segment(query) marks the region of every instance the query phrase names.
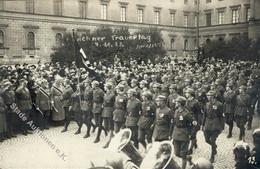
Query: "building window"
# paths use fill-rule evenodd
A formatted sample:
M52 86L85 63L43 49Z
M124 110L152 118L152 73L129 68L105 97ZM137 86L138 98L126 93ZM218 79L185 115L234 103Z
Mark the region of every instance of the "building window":
M186 51L188 48L188 40L186 38L184 41L184 50Z
M107 4L101 4L101 19L102 19L106 20L107 18Z
M211 26L211 13L206 13L206 26Z
M194 49L197 49L197 39L194 39Z
M188 27L188 15L184 15L184 27Z
M250 18L250 8L246 8L246 22L249 22Z
M35 34L32 32L28 32L27 36L28 44L28 48L30 49L34 49L35 47Z
M155 11L154 14L154 24L158 24L156 25L160 24L160 11Z
M4 46L4 33L1 29L0 31L0 48L3 48Z
M188 0L184 0L184 4L188 4Z
M206 0L206 3L211 3L211 0Z
M198 21L197 23L198 19L198 16L196 14L194 17L194 26L197 27Z
M206 44L209 44L211 41L208 37L206 40Z
M237 9L232 9L232 23L238 23L239 21L239 10Z
M0 0L0 10L4 10L4 1L2 0Z
M143 9L138 9L137 13L138 17L138 23L143 23L143 11L144 13Z
M54 14L60 16L62 15L62 0L54 0Z
M175 13L170 13L170 20L171 26L174 26L175 24Z
M57 33L55 37L56 47L61 47L62 45L62 34L61 33Z
M87 16L87 2L85 1L81 1L79 2L80 12L80 17L82 18L86 18Z
M171 39L171 47L170 45L171 50L174 50L175 48L175 40L173 39Z
M121 21L125 22L126 20L126 7L121 7Z
M29 13L34 13L34 0L26 0L26 12Z
M219 11L218 14L218 23L219 25L224 24L224 11Z
M194 0L194 5L197 6L198 4L198 0Z

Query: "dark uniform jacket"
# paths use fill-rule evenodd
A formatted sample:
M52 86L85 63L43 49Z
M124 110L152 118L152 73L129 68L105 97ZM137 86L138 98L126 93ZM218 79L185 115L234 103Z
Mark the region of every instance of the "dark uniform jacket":
M235 112L235 116L241 116L246 118L248 113L248 110L250 106L250 99L249 95L245 94L240 94L236 96L236 103Z
M90 111L88 112L92 111L93 97L93 91L91 87L89 86L85 88L82 99L82 104L81 109L84 111Z
M8 90L4 91L3 95L2 96L6 105L7 105L8 111L7 109L7 113L15 113L15 112L11 110L10 105L14 103L16 103L16 99L14 90L10 89L12 90Z
M235 109L235 104L236 92L231 90L232 91L228 91L224 93L224 113L227 114L233 114Z
M102 106L104 97L104 93L102 89L98 88L94 90L93 91L93 107L92 111L94 114L101 113L102 113Z
M18 87L16 90L17 104L19 109L23 111L24 110L31 110L32 108L32 102L30 93L27 87Z
M216 100L212 102L208 102L206 106L206 110L204 116L205 126L205 130L212 131L222 131L224 128L224 120L223 111L223 107L222 103Z
M156 110L155 127L153 133L153 137L157 140L167 140L169 137L171 133L170 134L171 123L173 118L173 114L171 110L171 109L166 106L162 108L157 108Z
M117 122L124 122L126 117L126 110L127 100L127 96L125 95L117 95L115 101L115 111L113 113L113 120Z
M63 101L63 107L69 107L70 105L71 96L73 92L73 88L72 90L71 86L67 86L64 90L62 97Z
M249 95L250 103L251 107L253 105L254 106L256 104L257 100L257 91L258 93L256 86L253 86L247 89L247 94Z
M152 125L154 122L155 117L156 113L156 106L154 102L152 101L145 101L147 102L142 102L142 111L141 116L138 122L138 126L141 128L146 129L150 129Z
M139 100L136 98L132 98L127 101L127 109L126 126L128 127L137 126L139 118L141 111L141 106L142 108L141 104L140 100Z
M114 109L115 99L115 95L114 91L108 91L110 92L106 92L104 96L103 109L102 113L102 117L112 117Z
M178 141L189 141L191 132L192 124L193 121L195 121L195 119L192 112L187 109L177 109L175 113L174 120L174 127L175 125L173 132L173 140Z
M201 107L198 101L199 100L194 99L192 100L187 100L186 105L187 109L192 112L194 117L199 124L201 124L202 120L202 114Z
M167 106L174 112L176 108L175 105L175 100L178 99L176 98L180 96L176 93L172 94L171 93L168 97L167 102Z
M38 108L42 111L46 111L51 109L51 102L49 92L47 89L39 89L37 93L36 94L36 104Z

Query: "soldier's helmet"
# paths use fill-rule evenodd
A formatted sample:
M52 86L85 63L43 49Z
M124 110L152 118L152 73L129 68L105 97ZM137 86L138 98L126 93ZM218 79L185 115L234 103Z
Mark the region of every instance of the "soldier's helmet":
M127 95L128 94L136 95L136 90L134 89L130 89L127 91Z
M188 93L192 95L193 97L195 95L195 91L191 88L187 88L185 91L185 93Z
M182 96L178 96L176 99L176 102L181 103L179 104L185 105L186 101L186 98Z
M204 158L200 158L195 161L193 167L192 165L192 169L213 169L214 168L212 163L206 159Z
M177 90L177 85L175 84L171 84L169 87L169 89L173 89Z

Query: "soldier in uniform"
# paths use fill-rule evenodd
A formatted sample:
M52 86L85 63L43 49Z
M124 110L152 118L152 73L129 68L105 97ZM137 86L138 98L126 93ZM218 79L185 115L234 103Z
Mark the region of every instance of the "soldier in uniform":
M139 117L141 113L141 108L142 106L140 100L139 101L136 97L136 90L132 89L129 89L127 92L128 99L127 104L127 108L126 106L127 111L126 124L125 122L126 127L130 129L132 131L132 135L131 139L134 143L134 145L137 149L138 147L138 123Z
M140 84L141 93L142 93L149 90L147 86L147 84L148 84L146 80L142 80L142 82L141 80L139 84Z
M71 116L73 116L70 110L69 110L71 98L72 92L73 94L72 82L70 80L66 79L65 82L65 86L64 91L62 97L63 104L63 108L65 112L65 122L64 129L60 132L66 132L69 124L73 117Z
M142 103L142 112L140 118L138 122L138 137L139 143L141 143L146 149L146 143L145 139L147 136L147 142L150 143L152 142L152 125L154 122L155 117L156 113L156 106L154 102L152 100L152 93L148 91L146 91L142 93L142 98L143 102Z
M162 95L158 95L156 99L156 105L157 105L155 121L154 122L153 141L162 141L167 140L171 137L172 133L173 119L173 114L170 108L167 107L166 102L166 97Z
M242 140L244 138L245 134L245 125L247 121L249 106L250 108L250 98L248 94L246 92L246 86L243 85L239 87L239 93L236 97L236 101L235 112L234 114L236 123L239 129L240 129L239 140Z
M84 137L85 138L91 137L90 136L90 134L91 126L96 127L92 124L91 120L93 116L92 109L93 95L93 91L90 84L88 80L85 80L83 83L85 88L83 92L82 102L81 109L83 112L83 123L85 123L87 127L87 131Z
M196 126L197 124L197 122L194 117L193 113L189 110L185 108L186 101L185 97L179 96L176 100L176 109L174 117L174 121L173 123L175 127L174 126L173 135L173 141L175 153L176 156L182 158L182 169L185 169L187 164L187 158L189 146L190 138L192 133L191 132L192 126Z
M186 106L189 111L193 113L193 117L194 117L198 124L192 128L191 139L191 144L189 152L192 153L194 147L196 150L197 146L197 137L196 139L197 133L200 129L200 128L202 121L203 113L202 115L201 107L199 103L195 97L195 91L193 89L189 88L185 91L185 94L187 99Z
M113 137L114 126L113 121L113 115L115 100L115 94L113 88L113 84L109 82L108 81L105 85L105 88L106 92L104 96L103 109L102 114L102 118L104 122L104 126L105 130L110 132L110 138Z
M152 85L153 97L154 102L155 100L160 94L160 84L158 83L154 83L153 87Z
M98 127L98 131L95 141L94 139L94 143L98 143L100 141L100 137L102 130L104 130L106 135L106 132L103 126L102 125L101 116L102 110L102 106L104 99L104 94L103 90L99 87L99 83L98 81L94 81L92 82L93 96L93 106L92 110L94 117L95 122L97 127Z
M254 82L249 80L247 84L247 94L249 95L250 99L250 105L248 114L248 118L247 129L250 130L252 126L252 122L254 113L255 106L257 101L257 89L255 85L254 86Z
M2 81L3 89L3 94L2 96L7 107L6 113L6 117L7 133L7 138L16 137L16 135L14 135L14 123L16 118L16 114L11 108L11 104L12 104L16 102L15 97L15 93L13 89L13 87L10 81L6 79Z
M223 97L224 97L224 111L226 124L229 126L229 132L227 138L231 138L232 136L233 125L234 117L235 101L236 95L236 91L232 90L232 88L230 87L232 87L230 83L228 83L226 87L226 90Z
M51 106L50 93L48 84L47 80L43 80L41 83L41 86L37 88L36 95L36 108L40 113L41 115L39 121L40 119L40 128L41 130L45 129L49 129L48 121L50 116Z
M27 87L27 81L23 78L19 80L19 85L15 92L16 94L17 101L17 105L20 110L25 116L27 119L27 121L24 121L20 120L21 122L21 127L22 133L23 135L32 134L27 130L29 129L26 123L29 119L32 107L32 102L30 93Z
M134 79L132 79L131 82L131 88L135 90L136 92L136 96L139 100L141 96L141 92L139 87L138 86L138 80Z
M175 105L176 101L175 100L180 96L177 92L177 85L175 84L171 84L169 87L169 93L170 93L167 99L167 105L173 112L174 114L175 110Z
M54 83L51 88L51 92L52 103L54 107L54 111L52 111L52 120L58 122L60 122L64 120L65 118L65 112L63 106L62 98L63 94L63 87L61 79L57 79Z
M126 112L127 98L127 97L125 93L124 92L124 86L120 84L116 87L116 91L117 95L115 99L115 111L113 113L114 129L115 133L118 133L122 127L123 129L125 125Z
M210 90L207 94L208 99L209 101L206 106L206 108L203 119L203 127L205 140L211 147L211 156L210 161L213 162L214 162L215 158L215 156L217 153L217 147L216 142L217 138L224 128L224 127L223 106L221 102L217 101L215 94L216 94L214 91Z

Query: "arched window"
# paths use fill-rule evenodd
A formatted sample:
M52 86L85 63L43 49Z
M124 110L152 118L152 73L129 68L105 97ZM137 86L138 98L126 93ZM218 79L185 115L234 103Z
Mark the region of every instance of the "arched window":
M35 47L35 34L33 32L29 32L27 35L28 44L28 48L30 49L34 49Z
M174 50L175 48L175 40L173 39L171 39L171 50Z
M62 45L62 34L61 33L57 33L55 37L56 45L56 47L61 47Z
M188 48L188 40L186 38L184 41L184 50L187 50Z
M4 32L0 30L0 48L3 48L4 46Z

